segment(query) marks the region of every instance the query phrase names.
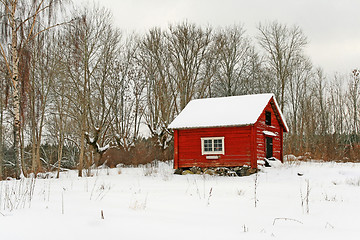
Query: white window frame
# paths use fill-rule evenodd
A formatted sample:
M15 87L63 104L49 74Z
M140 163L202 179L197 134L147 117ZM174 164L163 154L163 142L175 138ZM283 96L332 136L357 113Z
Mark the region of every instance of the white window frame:
M209 155L220 154L224 155L225 154L225 150L224 137L208 137L204 138L201 138L201 149L202 155ZM222 151L214 151L214 140L221 140L222 142ZM212 151L205 151L204 148L204 141L207 140L211 140L212 142Z

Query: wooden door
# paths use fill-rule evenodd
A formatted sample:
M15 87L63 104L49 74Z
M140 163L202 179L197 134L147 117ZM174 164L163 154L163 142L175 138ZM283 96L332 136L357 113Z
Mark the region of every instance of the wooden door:
M270 158L273 157L273 139L270 137L266 137L266 158Z

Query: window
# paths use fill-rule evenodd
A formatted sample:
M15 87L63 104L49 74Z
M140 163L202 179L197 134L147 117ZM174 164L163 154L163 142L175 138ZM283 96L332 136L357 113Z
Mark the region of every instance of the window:
M266 125L271 125L271 112L267 111L265 111L265 121Z
M224 137L213 137L211 138L201 138L201 147L202 155L211 154L224 154Z

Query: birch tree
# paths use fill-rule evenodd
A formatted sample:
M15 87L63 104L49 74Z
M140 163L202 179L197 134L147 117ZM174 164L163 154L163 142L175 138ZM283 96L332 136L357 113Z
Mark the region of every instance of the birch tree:
M0 72L0 89L2 89L2 91L0 91L0 180L4 179L3 178L3 169L4 159L4 155L3 132L4 134L3 128L5 105L5 95L6 91L4 91L5 87L5 76L6 76L5 72L1 71ZM4 66L2 64L2 61L0 61L0 66ZM1 68L4 69L6 68Z
M14 138L13 145L15 155L14 158L16 166L16 177L24 177L21 159L20 142L21 123L20 114L20 89L21 81L19 73L20 72L19 65L20 59L28 45L35 37L60 24L53 24L54 20L54 13L56 10L64 1L60 0L34 0L30 2L25 0L0 0L0 12L5 13L1 16L2 28L2 36L3 44L0 45L0 52L5 64L8 73L11 77L12 100L13 123L13 134ZM39 24L41 24L39 29L34 27ZM41 21L42 18L46 18L47 21ZM6 47L10 45L10 49Z

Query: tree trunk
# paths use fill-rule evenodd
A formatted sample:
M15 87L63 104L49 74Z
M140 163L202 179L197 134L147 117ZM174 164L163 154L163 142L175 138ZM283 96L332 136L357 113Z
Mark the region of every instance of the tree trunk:
M285 100L284 101L285 95L285 77L282 77L281 82L281 94L280 105L281 111L283 114L284 110Z
M32 148L31 152L32 158L32 171L35 175L35 177L37 173L36 160L36 141L35 132L35 128L36 127L32 126Z
M32 86L33 90L31 93L31 125L32 131L31 129L32 135L32 171L35 175L36 176L38 172L42 172L43 170L42 165L40 161L40 148L41 146L42 128L44 116L44 110L43 108L41 114L42 114L40 122L38 128L38 119L36 119L36 101L35 92L34 92L36 87L35 84L35 80L33 77L32 82ZM46 98L44 98L43 102L40 104L45 104L46 100Z
M63 151L63 143L62 136L60 136L60 139L58 145L59 143L58 150L58 162L57 177L55 178L59 178L59 175L61 167L61 163Z
M38 131L37 129L37 134L36 143L37 141L36 148L36 157L35 159L37 168L37 172L43 172L43 168L40 159L40 149L41 147L42 131L44 119L45 109L42 109L40 122L39 127ZM46 100L41 104L43 104L45 105ZM35 123L35 127L37 127L36 125ZM50 160L49 161L50 163Z
M84 163L85 149L85 139L86 117L86 107L84 103L83 102L84 108L83 106L83 111L81 117L81 131L80 148L79 161L78 172L78 176L81 177L82 177L82 172Z
M24 134L24 128L20 126L20 138L19 136L20 144L20 158L21 168L20 170L22 171L21 175L21 179L22 178L29 175L28 174L28 173L24 163L25 149L24 143L25 139Z
M3 178L3 161L4 163L3 154L3 121L3 104L2 93L0 96L0 182ZM3 89L2 87L1 85L1 89Z
M43 168L40 160L40 154L41 140L41 136L40 136L37 142L36 149L36 157L35 159L37 168L37 172L43 172Z
M13 126L14 142L13 149L14 147L15 162L15 166L16 170L15 175L16 178L20 178L24 177L21 160L20 132L21 125L20 118L20 106L19 83L19 71L18 67L19 61L17 46L17 38L16 25L14 17L16 8L14 7L11 15L12 41L12 72L13 94L13 101L14 121Z
M82 177L83 164L84 160L83 162L84 157L85 147L84 140L85 142L85 134L84 127L85 129L84 122L86 121L82 120L82 126L80 147L79 161L78 172L78 176L81 177Z

